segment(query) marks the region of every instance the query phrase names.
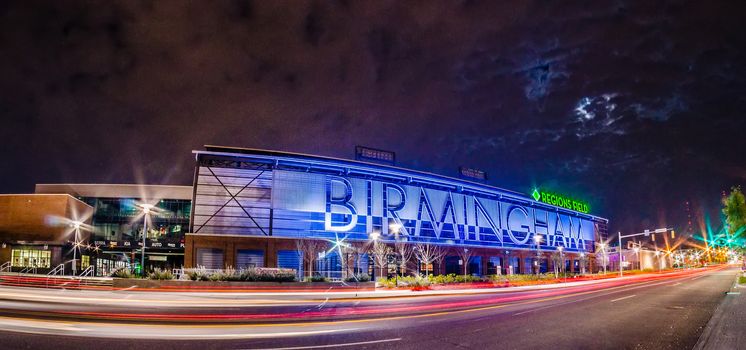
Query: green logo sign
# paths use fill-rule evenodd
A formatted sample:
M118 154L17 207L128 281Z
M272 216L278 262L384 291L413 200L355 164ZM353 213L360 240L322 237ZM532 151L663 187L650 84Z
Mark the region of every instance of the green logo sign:
M535 200L548 204L583 213L589 213L589 206L587 203L572 199L568 197L561 195L537 189L534 189L531 195Z

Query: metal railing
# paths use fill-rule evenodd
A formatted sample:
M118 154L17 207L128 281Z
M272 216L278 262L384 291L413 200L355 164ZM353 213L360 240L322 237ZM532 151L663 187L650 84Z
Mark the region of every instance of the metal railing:
M342 270L314 270L312 273L313 276L320 276L325 278L329 281L334 282L339 282L343 280L344 278L344 274ZM303 280L304 279L308 276L303 276Z
M77 276L80 277L90 277L93 275L94 271L94 266L92 265L90 265Z
M58 265L48 273L46 274L49 276L60 275L64 275L65 269L65 265L64 263Z
M0 272L10 272L11 270L11 263L12 262L8 261L0 265Z
M28 273L32 274L36 274L37 270L37 267L35 266L28 266L21 270L20 270L18 274L24 274Z

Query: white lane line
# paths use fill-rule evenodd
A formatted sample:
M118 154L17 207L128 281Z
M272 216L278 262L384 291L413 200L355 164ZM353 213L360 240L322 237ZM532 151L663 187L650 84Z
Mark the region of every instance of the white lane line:
M627 296L611 300L610 302L613 302L611 303L618 301L634 297L637 295L630 295L628 296Z
M679 282L674 284L671 286L676 286L681 284L683 283Z
M269 348L259 349L260 350L294 350L307 349L326 348L339 347L354 346L374 344L400 341L403 338L392 338L379 340L356 342L320 345L301 346L295 347Z
M532 312L549 308L577 302L584 301L604 296L623 292L641 288L652 287L658 285L669 283L671 281L661 281L659 282L651 281L649 282L642 282L639 284L620 286L623 289L613 291L606 293L595 295L585 298L572 301L565 303L549 305L543 307L532 309L517 313L513 314L513 316L516 316Z

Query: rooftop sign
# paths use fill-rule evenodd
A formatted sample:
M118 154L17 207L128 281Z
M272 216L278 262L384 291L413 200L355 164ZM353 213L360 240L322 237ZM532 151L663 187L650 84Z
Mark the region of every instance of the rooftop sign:
M570 198L566 196L537 189L534 189L531 196L537 201L571 210L583 213L589 213L589 205L585 202L580 201Z
M462 178L477 180L482 181L486 181L487 177L485 172L481 170L465 167L461 166L460 168L459 166L459 173Z
M377 162L391 165L395 165L395 153L388 151L361 146L356 146L355 149L356 156L356 160L369 161Z

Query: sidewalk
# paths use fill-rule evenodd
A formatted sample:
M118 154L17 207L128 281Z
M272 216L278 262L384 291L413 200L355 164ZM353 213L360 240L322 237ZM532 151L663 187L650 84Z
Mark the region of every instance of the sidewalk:
M746 285L739 285L736 279L733 286L726 294L724 299L715 311L707 325L694 349L701 350L705 349L709 350L720 349L746 349L746 333L743 328L746 327Z

